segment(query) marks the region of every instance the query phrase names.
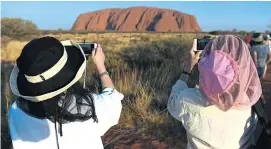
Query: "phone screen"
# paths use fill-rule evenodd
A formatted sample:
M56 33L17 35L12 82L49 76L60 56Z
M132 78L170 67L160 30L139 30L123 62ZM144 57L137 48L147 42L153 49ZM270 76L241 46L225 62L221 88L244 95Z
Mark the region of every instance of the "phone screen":
M97 43L79 43L79 44L83 50L85 54L89 55L93 52L91 51L97 48Z
M200 38L202 39L197 39L197 51L201 51L204 50L205 46L213 39L210 38Z

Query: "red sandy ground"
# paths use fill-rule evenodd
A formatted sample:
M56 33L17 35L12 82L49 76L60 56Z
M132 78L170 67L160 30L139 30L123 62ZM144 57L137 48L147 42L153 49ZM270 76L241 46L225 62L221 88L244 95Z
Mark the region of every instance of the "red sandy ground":
M166 143L162 141L159 141L153 138L148 137L144 138L131 134L128 134L122 137L114 143L111 144L105 147L105 149L169 149L169 144ZM262 80L263 91L264 97L267 103L265 110L268 116L269 120L271 120L271 64L268 65L267 73L266 77ZM116 131L111 129L103 138L104 142L104 144L110 141L116 137L117 137L124 132ZM186 147L186 143L184 143L184 139L177 140L179 139L175 138L173 138L177 141L173 144L177 144L180 143L181 149L185 149Z

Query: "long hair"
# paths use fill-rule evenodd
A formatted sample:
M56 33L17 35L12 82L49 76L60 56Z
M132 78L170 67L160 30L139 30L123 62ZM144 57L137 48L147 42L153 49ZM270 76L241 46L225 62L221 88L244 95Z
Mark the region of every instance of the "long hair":
M33 117L40 119L48 119L54 123L57 122L62 124L77 121L83 121L87 120L91 118L96 122L98 122L97 117L95 112L95 108L92 94L91 93L88 89L84 89L80 83L79 82L79 81L76 83L65 92L59 95L47 100L39 102L33 102L20 97L21 98L18 98L16 102L19 108L21 109L27 114Z

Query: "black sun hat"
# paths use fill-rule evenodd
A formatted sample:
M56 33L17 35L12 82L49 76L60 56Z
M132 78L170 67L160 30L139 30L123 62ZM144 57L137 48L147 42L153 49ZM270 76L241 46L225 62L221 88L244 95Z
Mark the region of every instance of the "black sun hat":
M264 41L263 34L261 33L254 33L252 36L252 41L259 42L263 42Z
M18 96L30 101L37 102L43 101L51 98L60 94L65 91L79 80L82 76L85 70L86 66L86 59L84 55L83 51L79 45L68 40L60 42L56 38L50 37L44 37L35 39L26 44L16 62L16 64L12 71L10 78L10 86L13 93Z

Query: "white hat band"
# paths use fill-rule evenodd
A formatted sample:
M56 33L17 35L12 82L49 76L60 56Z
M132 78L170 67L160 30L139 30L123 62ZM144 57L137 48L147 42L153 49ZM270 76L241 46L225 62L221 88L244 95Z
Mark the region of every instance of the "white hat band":
M64 46L64 51L62 56L58 62L52 67L48 70L42 73L35 76L31 76L25 75L26 79L30 82L33 83L37 83L42 82L51 78L57 74L65 65L67 61L68 57L65 47Z

